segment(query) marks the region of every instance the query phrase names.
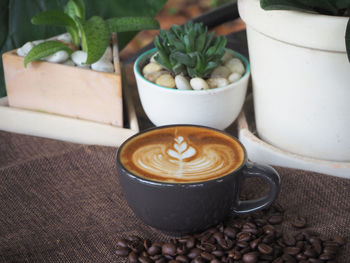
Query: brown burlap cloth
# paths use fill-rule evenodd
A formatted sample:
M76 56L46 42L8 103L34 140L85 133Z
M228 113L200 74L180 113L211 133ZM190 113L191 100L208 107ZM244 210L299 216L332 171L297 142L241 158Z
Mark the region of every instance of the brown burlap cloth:
M141 222L129 208L121 192L116 173L115 160L116 149L111 147L86 146L4 132L0 132L0 262L123 262L115 254L115 246L118 238L132 234L153 240L163 240L169 237ZM282 188L278 202L286 209L285 218L286 225L299 214L308 218L308 228L330 237L336 234L341 235L347 239L347 243L338 257L338 262L350 262L350 180L308 172L281 168L277 168L282 178ZM252 183L249 188L255 188Z

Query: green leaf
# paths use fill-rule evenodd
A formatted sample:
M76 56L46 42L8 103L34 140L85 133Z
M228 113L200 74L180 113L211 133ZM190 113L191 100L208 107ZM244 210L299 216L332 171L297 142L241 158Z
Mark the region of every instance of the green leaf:
M156 20L150 17L121 17L119 18L111 18L107 20L108 25L110 30L110 32L120 32L133 31L144 30L159 29L159 22Z
M60 10L50 10L38 14L31 19L32 24L39 25L47 25L64 26L68 26L75 27L75 23L73 19L62 11Z
M25 68L30 61L38 60L45 57L53 54L57 52L57 51L64 50L68 52L71 55L72 51L69 47L62 43L58 41L48 41L41 43L33 47L29 53L25 56L24 62Z
M306 11L314 11L314 9L307 6L294 0L260 0L260 4L263 9L268 10L287 10Z
M299 2L305 5L314 9L320 9L325 10L329 12L334 15L338 14L337 13L337 9L335 5L334 4L334 0L331 1L327 0L296 0Z
M194 67L195 65L195 61L188 56L188 55L181 52L175 51L177 52L172 53L171 56L173 58L180 63L190 67Z
M350 7L350 0L336 0L335 3L336 7L339 9L344 9Z
M349 19L347 24L345 36L346 49L349 62L350 62L350 19Z
M102 18L97 16L94 16L82 24L83 33L84 37L84 44L86 49L87 55L87 59L86 64L91 64L97 61L101 58L105 51L109 43L110 39L110 32L107 24Z
M69 0L66 6L65 7L65 13L69 15L72 18L78 17L83 20L85 20L85 5L83 0Z

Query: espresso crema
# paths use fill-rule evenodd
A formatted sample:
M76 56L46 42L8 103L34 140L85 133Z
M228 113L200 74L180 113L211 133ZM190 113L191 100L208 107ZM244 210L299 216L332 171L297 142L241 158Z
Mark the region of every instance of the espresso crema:
M174 126L149 131L133 138L124 144L120 150L119 157L121 162L126 169L139 176L147 179L164 182L181 183L199 182L219 178L232 172L242 165L244 158L244 151L241 145L235 140L229 136L214 130L199 127L189 126Z

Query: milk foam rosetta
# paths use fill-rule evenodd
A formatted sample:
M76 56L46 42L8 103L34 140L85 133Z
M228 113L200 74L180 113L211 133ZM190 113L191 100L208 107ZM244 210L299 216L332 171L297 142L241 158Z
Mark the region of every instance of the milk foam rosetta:
M125 167L140 176L158 181L171 182L196 182L218 178L231 172L242 164L244 156L243 148L233 139L226 135L217 132L213 130L196 127L179 126L180 127L155 130L153 135L143 134L142 139L131 140L131 143L125 145L122 150L121 159Z

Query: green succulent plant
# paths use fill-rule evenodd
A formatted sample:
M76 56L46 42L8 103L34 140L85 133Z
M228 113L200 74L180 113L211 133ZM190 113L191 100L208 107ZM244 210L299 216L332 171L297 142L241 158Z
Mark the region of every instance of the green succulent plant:
M116 17L105 20L98 16L94 16L86 20L85 15L85 7L84 0L69 0L66 5L64 10L50 10L39 13L32 18L31 23L37 25L44 25L65 26L72 38L73 45L73 49L77 49L81 47L83 51L87 52L87 57L86 64L91 64L99 60L105 52L110 40L112 32L118 32L135 31L159 28L159 22L150 17ZM73 52L71 48L57 41L48 41L34 46L30 52L25 57L24 62L25 66L33 60L38 60L54 53L60 50L66 50L69 54Z
M155 46L159 52L154 59L166 69L176 75L182 73L186 76L206 78L217 66L221 64L221 59L225 52L225 48L227 41L224 36L215 37L213 32L209 33L208 28L201 23L189 22L182 27L174 25L167 31L160 29L159 32L160 37L157 36L154 41Z

